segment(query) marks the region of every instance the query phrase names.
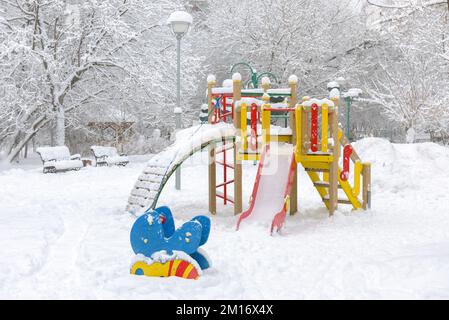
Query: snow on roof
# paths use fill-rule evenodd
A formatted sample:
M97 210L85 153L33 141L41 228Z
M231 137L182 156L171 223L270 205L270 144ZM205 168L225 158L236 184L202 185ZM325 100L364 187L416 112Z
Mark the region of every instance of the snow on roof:
M321 106L324 104L327 104L329 108L330 107L334 107L335 106L333 102L334 101L332 101L328 99L316 99L315 98L305 101L302 102L302 105L306 107L311 107L313 103L314 104L318 104L316 105Z
M167 20L167 23L170 24L173 22L183 22L191 24L193 23L193 18L189 13L182 11L176 11L172 13Z
M341 86L337 83L339 82L333 81L332 81L328 83L327 86L328 89L337 88L338 88Z
M253 104L257 104L255 105L260 106L264 103L263 102L262 100L250 97L242 97L241 100L236 102L236 105L239 106L242 104L240 103L246 103L247 106L249 106Z
M361 95L363 91L361 89L357 88L350 88L348 91L343 93L342 96L345 97L351 97L351 98L360 96Z
M269 88L268 93L274 95L278 94L281 95L287 95L291 94L291 89L289 88L277 88L275 89L270 89ZM214 94L218 94L233 93L233 89L230 87L217 87L212 89L212 93ZM244 89L241 91L242 95L248 94L249 93L254 94L258 94L262 95L264 93L263 89L257 88L259 89Z
M233 87L233 80L231 79L225 79L222 84L223 87Z

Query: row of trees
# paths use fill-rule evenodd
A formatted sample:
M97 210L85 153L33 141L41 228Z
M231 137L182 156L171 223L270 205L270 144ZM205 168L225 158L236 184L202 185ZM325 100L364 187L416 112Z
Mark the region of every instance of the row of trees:
M194 26L183 42L183 96L185 126L197 118L204 95L206 73L213 73L222 79L230 77L229 66L240 61L248 61L260 71L272 71L284 84L290 73L299 76L301 95L324 95L326 82L344 76L348 85L362 88L366 96L355 107L368 109L370 125L380 127L385 126L385 122L398 124L404 128L430 132L435 135L448 136L449 130L448 92L449 76L448 28L449 0L295 0L156 0L0 0L0 152L11 162L32 139L37 139L39 144L80 144L76 137L96 135L87 122L116 118L120 121L132 119L135 138L131 144L134 152L149 152L143 147L153 140L152 130L158 127L164 138L174 127L172 113L175 100L175 40L165 22L169 14L176 9L189 10L194 16ZM354 121L364 122L363 112L356 112Z
M98 119L110 112L124 107L137 118L147 121L163 120L169 111L162 106L172 103L174 89L173 42L164 21L167 13L182 5L174 1L116 0L101 1L36 0L0 0L0 106L0 143L8 161L13 160L29 141L44 129L51 128L55 145L65 144L66 128L77 129L86 125L85 118ZM184 60L186 76L198 73L201 58L195 57ZM190 78L191 85L195 85L195 78Z

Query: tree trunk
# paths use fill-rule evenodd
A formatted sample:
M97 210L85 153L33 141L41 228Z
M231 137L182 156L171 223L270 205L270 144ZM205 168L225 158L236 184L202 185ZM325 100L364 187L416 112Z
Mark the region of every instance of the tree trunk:
M24 150L24 159L26 159L28 155L28 141L25 145Z
M37 132L49 122L49 120L44 117L41 117L37 120L36 120L33 126L33 130L29 132L22 138L21 139L17 138L15 143L11 146L9 153L7 157L7 161L10 162L14 161L18 156L20 152L29 141L34 137Z
M56 117L56 144L57 146L61 146L65 145L65 111L62 105L58 105L58 111Z

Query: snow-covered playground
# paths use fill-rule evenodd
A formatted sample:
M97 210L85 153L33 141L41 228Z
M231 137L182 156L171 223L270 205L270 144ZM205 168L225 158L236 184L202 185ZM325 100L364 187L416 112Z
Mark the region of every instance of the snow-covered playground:
M449 300L449 0L248 0L114 0L92 1L56 0L0 0L0 300L152 300L166 318L171 311L154 300L174 300L177 315L212 315L205 306L189 306L181 300L213 300L215 314L283 316L285 310L266 300ZM244 300L264 300L266 304L248 303Z
M281 234L270 235L266 227L249 221L242 230L235 231L236 216L224 207L212 219L212 228L209 241L204 245L214 265L195 281L174 277L165 278L137 277L129 274L132 252L129 242L129 233L135 217L124 211L129 193L149 157L131 157L128 167L88 167L77 171L55 174L42 174L42 166L36 157L23 164L0 168L0 299L28 298L35 299L119 299L123 298L164 299L367 299L372 298L449 299L449 194L446 187L449 176L449 149L432 143L408 144L392 144L380 138L366 138L352 144L362 158L372 163L372 210L353 212L342 205L331 218L303 169L299 169L299 213L288 217ZM198 214L208 214L207 189L207 166L201 160L200 152L182 166L182 190L175 190L173 177L167 182L158 204L170 205L178 225ZM245 161L243 181L251 187L258 167ZM243 189L243 203L246 210L251 188Z

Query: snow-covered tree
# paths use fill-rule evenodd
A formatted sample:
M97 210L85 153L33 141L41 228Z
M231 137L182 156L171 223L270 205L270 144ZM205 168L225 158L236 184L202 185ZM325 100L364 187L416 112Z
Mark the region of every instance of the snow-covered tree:
M134 107L140 106L138 113L146 115L141 119L150 118L159 112L172 108L164 106L172 102L174 95L174 40L165 22L170 12L181 5L180 1L110 0L103 1L95 0L82 1L74 0L0 0L1 11L0 28L0 92L4 92L7 98L0 101L0 141L9 161L15 158L27 142L41 129L55 123L56 145L65 144L65 127L71 123L70 117L78 109L109 103L126 103ZM200 59L186 56L184 63L185 87L187 92L194 86L199 68ZM116 98L111 102L112 92ZM190 52L188 46L184 52Z
M405 130L409 130L433 133L438 132L442 133L449 132L449 124L447 120L449 113L449 94L446 89L449 85L449 63L447 59L449 26L448 21L449 6L447 1L396 1L384 2L372 0L367 2L378 11L378 18L370 22L382 43L371 55L372 64L371 77L365 79L367 85L366 90L387 116L391 120L402 125Z

